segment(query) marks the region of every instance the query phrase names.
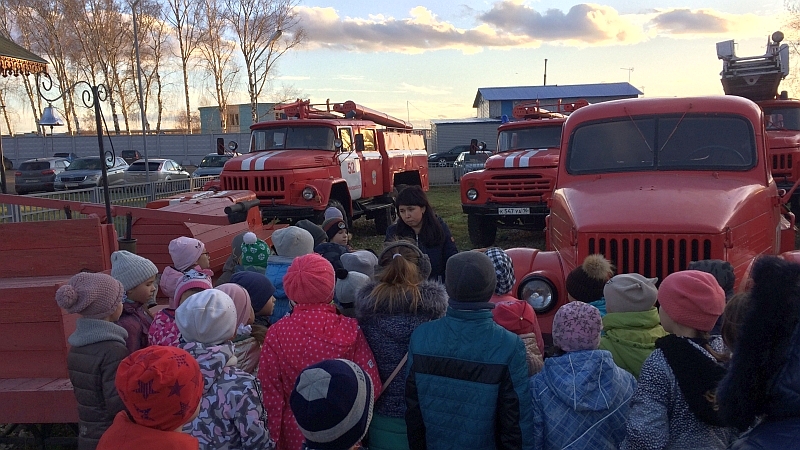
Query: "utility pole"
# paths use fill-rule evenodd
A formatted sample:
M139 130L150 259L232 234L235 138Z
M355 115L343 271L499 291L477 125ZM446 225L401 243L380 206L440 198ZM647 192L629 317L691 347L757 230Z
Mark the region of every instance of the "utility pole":
M547 61L548 61L545 57L544 62L544 73L543 86L546 86L547 74Z

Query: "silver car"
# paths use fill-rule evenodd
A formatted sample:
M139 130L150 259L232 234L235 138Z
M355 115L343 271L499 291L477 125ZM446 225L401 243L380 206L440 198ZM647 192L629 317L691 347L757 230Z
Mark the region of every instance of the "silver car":
M224 154L220 155L216 153L210 153L204 157L200 164L192 174L192 178L211 176L219 176L223 169L225 163L236 155L230 154Z
M57 175L54 182L54 186L55 190L79 189L103 186L102 171L102 164L105 162L97 156L78 158L74 160L65 171ZM125 171L129 166L122 157L116 157L114 165L106 170L109 186L124 184L125 180Z
M479 151L473 154L467 151L468 152L463 152L458 156L453 164L453 178L454 182L458 182L463 175L469 172L483 169L487 160L493 153L486 151Z
M149 178L150 181L167 181L184 179L188 179L190 175L182 166L172 159L148 158ZM125 179L126 183L143 183L147 181L146 176L145 162L143 158L132 163L125 172Z

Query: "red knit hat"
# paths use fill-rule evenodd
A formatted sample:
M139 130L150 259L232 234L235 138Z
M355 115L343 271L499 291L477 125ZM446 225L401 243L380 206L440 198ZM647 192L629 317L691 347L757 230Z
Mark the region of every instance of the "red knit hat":
M203 396L204 384L197 361L186 350L169 346L151 346L133 353L121 361L117 370L115 382L118 393L135 423L144 426L164 431L172 431L182 426L193 416Z
M671 319L680 324L705 332L712 330L719 317L723 312L725 305L725 294L712 274L695 270L685 270L670 274L662 282L658 290L658 298L660 305Z
M336 278L333 267L330 262L318 254L314 253L294 258L283 279L284 290L289 299L299 304L330 303L333 298Z
M504 328L518 335L533 333L536 320L536 315L531 305L525 301L519 300L507 300L496 303L492 311L493 317L495 322Z

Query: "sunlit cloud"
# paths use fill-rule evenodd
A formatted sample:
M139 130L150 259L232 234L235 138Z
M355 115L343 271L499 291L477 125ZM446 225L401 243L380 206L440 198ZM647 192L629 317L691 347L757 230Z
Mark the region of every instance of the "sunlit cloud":
M645 26L653 27L659 35L669 35L675 37L695 37L701 35L734 35L738 38L742 38L762 35L767 30L776 25L776 17L767 17L750 14L733 15L707 9L692 10L683 8L669 10L657 11Z

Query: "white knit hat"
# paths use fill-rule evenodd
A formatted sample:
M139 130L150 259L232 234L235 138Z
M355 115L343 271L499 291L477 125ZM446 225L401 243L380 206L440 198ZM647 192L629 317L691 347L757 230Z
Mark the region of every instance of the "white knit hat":
M120 250L112 253L111 258L112 267L110 275L121 283L125 292L129 291L157 274L158 270L154 263L148 259L124 250Z
M233 300L225 293L216 289L208 289L189 296L176 310L175 315L176 324L183 338L188 342L197 342L208 345L216 345L232 338L236 330L237 312Z
M277 255L287 257L295 257L313 253L314 237L306 230L296 226L289 226L274 231L271 238L276 251Z

